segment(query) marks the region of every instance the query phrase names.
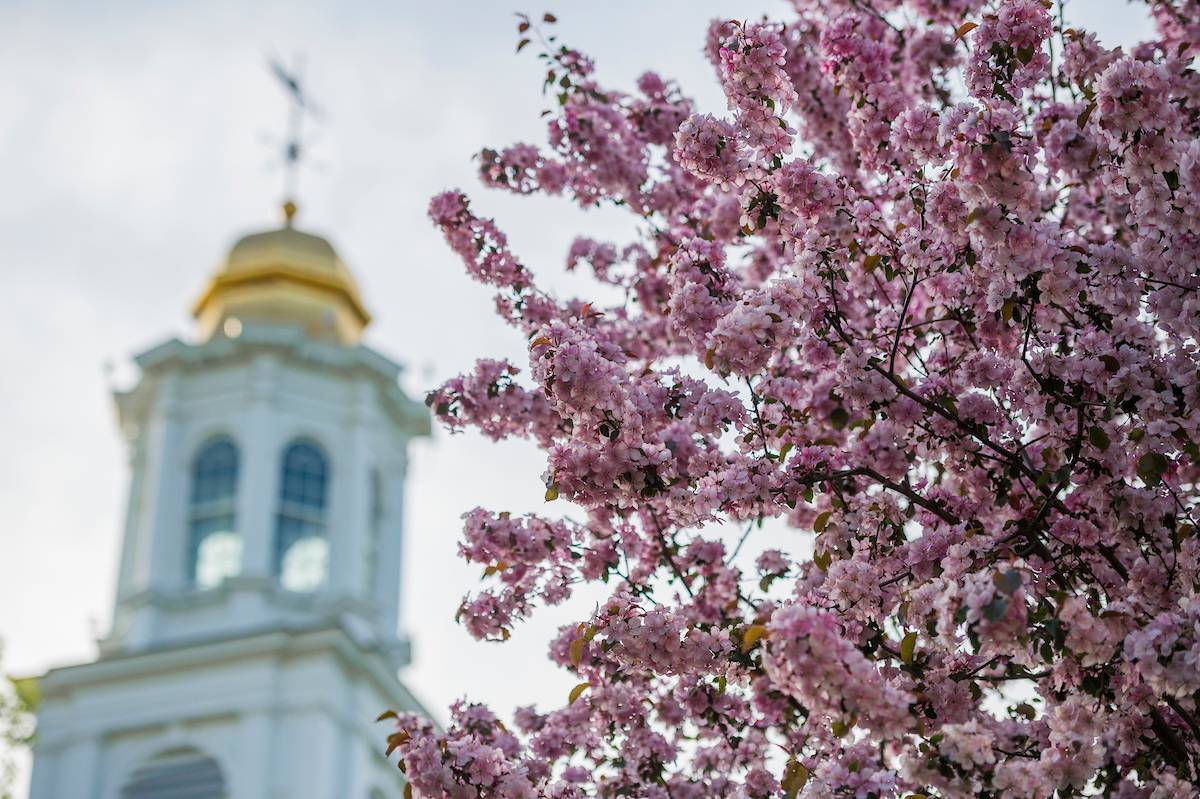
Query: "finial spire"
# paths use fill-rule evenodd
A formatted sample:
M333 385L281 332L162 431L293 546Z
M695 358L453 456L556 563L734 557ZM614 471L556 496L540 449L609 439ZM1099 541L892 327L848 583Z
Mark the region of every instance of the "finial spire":
M286 227L291 228L293 225L293 221L298 209L297 205L293 200L289 199L283 203L282 208L284 214Z
M286 139L283 146L283 158L285 174L284 197L293 198L297 193L298 168L305 151L302 140L302 129L305 113L314 118L319 117L319 111L309 97L301 80L299 64L290 71L278 60L273 58L268 60L271 72L286 92L289 102ZM287 217L289 227L294 210ZM295 206L290 198L287 203Z

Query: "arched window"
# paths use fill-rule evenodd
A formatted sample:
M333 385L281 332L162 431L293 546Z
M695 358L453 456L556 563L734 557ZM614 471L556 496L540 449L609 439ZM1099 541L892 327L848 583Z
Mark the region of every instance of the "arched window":
M284 449L275 545L275 570L283 587L296 591L312 591L320 587L326 579L329 549L326 534L326 508L328 469L326 457L314 443L296 440Z
M200 588L214 587L240 571L242 544L235 526L235 505L238 475L239 452L233 441L224 437L210 441L201 448L193 462L188 528L187 575L192 584Z
M224 799L228 796L224 777L217 762L200 751L193 749L181 749L163 753L153 758L135 771L119 793L120 799Z

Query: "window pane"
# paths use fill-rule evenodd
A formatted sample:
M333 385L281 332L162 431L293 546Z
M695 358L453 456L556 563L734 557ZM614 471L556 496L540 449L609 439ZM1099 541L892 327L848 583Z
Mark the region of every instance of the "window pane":
M240 571L242 552L242 541L238 535L230 531L212 533L204 538L199 546L195 570L195 584L200 588L209 588L218 586L228 577L236 576Z
M192 584L202 588L212 587L240 570L241 546L235 528L234 503L237 487L239 454L236 445L230 439L222 438L206 444L197 454L193 462L187 549L187 575Z
M317 446L305 442L295 442L287 447L283 457L279 507L276 518L275 569L284 587L294 591L313 591L325 583L328 561L328 548L324 516L328 470L326 458Z
M301 442L290 446L285 454L282 487L282 500L316 508L323 508L325 504L326 466L325 458L316 447Z
M193 470L192 503L209 502L218 499L231 497L235 494L238 468L238 454L235 446L230 440L219 440L204 447L196 457Z
M322 537L309 536L301 539L292 544L283 555L280 583L289 590L300 592L314 591L324 583L327 568L328 554L328 542Z
M321 526L290 516L280 514L277 518L276 545L276 561L281 564L285 553L294 543L302 538L313 536L322 536L323 530Z
M234 517L232 513L223 513L210 516L194 517L190 524L188 574L193 584L202 588L212 587L220 582L223 577L237 574L240 570L240 561L241 547L240 538L233 528ZM211 560L206 560L206 551L208 547L213 547L213 554L207 558L215 557L216 552L229 553L230 544L218 542L231 540L237 541L237 558L231 564L229 554L221 555L221 562L234 570L221 574L220 578L216 577ZM213 539L220 539L215 545L208 543Z

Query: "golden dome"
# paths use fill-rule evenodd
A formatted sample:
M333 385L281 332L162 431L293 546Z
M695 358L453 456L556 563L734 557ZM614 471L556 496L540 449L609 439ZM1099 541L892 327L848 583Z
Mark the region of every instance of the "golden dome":
M297 230L291 224L296 207L289 202L284 208L287 219L285 227L245 236L235 244L193 308L203 338L210 338L219 330L235 336L244 321L301 325L315 337L349 343L356 342L371 318L362 303L354 279L329 242L324 238Z

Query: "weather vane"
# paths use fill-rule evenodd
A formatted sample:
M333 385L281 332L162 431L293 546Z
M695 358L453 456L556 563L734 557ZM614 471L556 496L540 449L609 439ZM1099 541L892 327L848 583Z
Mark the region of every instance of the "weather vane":
M296 211L295 199L297 190L298 173L300 162L305 152L302 137L303 122L306 115L316 119L320 114L319 110L311 100L301 79L299 61L296 68L289 70L277 59L269 57L268 61L271 72L286 92L289 102L286 140L283 147L283 154L285 201L284 209L289 224Z

